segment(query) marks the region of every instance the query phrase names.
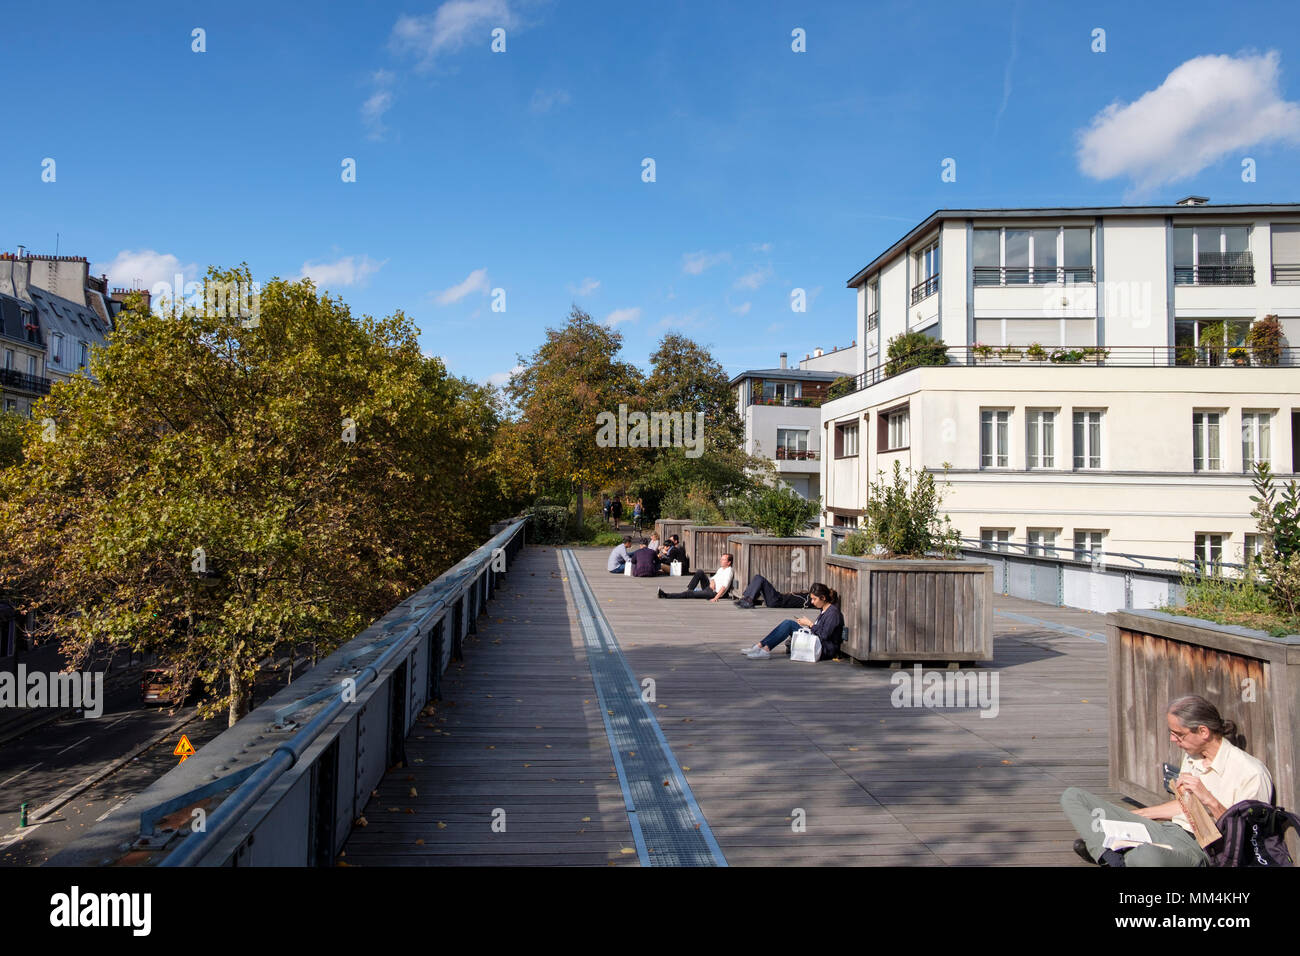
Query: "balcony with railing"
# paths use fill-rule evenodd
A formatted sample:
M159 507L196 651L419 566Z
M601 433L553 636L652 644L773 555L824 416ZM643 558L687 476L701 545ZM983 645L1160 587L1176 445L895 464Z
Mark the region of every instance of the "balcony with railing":
M935 274L924 279L912 288L910 302L914 305L934 294L939 290L939 275Z
M1040 345L1011 346L945 347L942 352L934 349L894 358L855 377L851 394L918 367L990 366L1003 372L1010 367L1036 366L1065 367L1150 368L1200 367L1207 368L1300 368L1300 348L1259 349L1246 346L1230 347L1220 345L1126 346L1093 347L1089 346L1046 347ZM935 361L936 355L945 361Z
M869 333L877 329L879 325L879 311L878 309L868 314L866 329L868 333Z
M823 397L775 397L753 396L749 402L749 406L766 406L812 408L819 408L825 400Z
M975 287L1091 283L1095 281L1095 273L1092 266L1078 266L1017 267L1009 266L975 266L972 271Z
M820 459L819 449L805 449L789 448L778 446L776 450L775 460L780 461L816 461Z
M39 395L49 394L51 383L50 379L40 376L36 376L6 368L0 370L0 385L5 389Z
M1227 253L1201 253L1196 264L1175 264L1175 285L1253 285L1255 281L1252 253L1248 252L1231 252Z
M1276 263L1272 264L1272 283L1277 284L1300 284L1300 263Z

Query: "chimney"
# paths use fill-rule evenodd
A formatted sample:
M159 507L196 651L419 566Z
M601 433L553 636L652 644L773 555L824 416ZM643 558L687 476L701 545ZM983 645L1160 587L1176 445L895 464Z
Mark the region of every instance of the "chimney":
M1176 205L1181 206L1203 206L1209 204L1209 197L1190 195L1177 201Z
M819 347L814 350L813 355L816 357L820 357L824 354L822 349Z
M17 255L18 259L23 259L25 256L25 246L18 244L18 251Z
M787 353L783 351L780 355L780 363L779 367L782 369L787 369Z
M114 288L109 298L113 301L124 304L128 296L137 292L142 298L142 304L146 311L151 310L151 290L143 289Z
M851 341L850 349L851 348L856 346L856 339L855 339Z

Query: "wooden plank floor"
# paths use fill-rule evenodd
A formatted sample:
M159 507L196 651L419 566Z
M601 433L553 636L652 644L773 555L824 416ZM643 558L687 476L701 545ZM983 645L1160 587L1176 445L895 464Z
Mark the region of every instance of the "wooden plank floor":
M731 865L1086 865L1069 850L1075 835L1058 806L1061 791L1073 784L1118 801L1107 788L1105 643L1044 628L1028 619L1104 634L1103 616L999 596L995 618L995 660L981 669L998 676L998 715L984 719L977 709L895 708L889 668L845 662L800 665L783 658L751 662L738 651L796 612L655 599L655 588L681 579L632 579L606 573L604 550L580 550L579 561L636 677L655 679L653 711L726 858ZM567 583L556 550L534 546L521 553L458 664L447 673L445 697L406 743L410 766L385 776L344 850L351 865L637 865L634 844ZM504 811L504 832L493 831L494 811Z

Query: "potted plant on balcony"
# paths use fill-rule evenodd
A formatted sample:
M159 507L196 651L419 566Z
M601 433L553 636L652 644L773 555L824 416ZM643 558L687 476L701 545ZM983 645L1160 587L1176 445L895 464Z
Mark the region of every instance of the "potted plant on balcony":
M1218 366L1222 364L1226 353L1227 326L1223 321L1215 321L1201 327L1199 337L1199 345L1206 364Z
M1058 364L1079 364L1084 358L1084 351L1081 349L1054 349L1050 356L1050 362Z
M1002 362L1019 362L1022 354L1020 349L1010 346L1006 346L996 352Z
M846 622L843 651L858 660L922 660L969 661L992 659L992 564L961 559L959 534L941 508L944 494L932 471L905 469L896 460L890 483L883 476L871 485L861 533L845 539L839 553L825 557L825 583L841 594L841 610Z
M976 357L979 363L984 364L991 362L994 351L993 346L981 343L977 343L972 347L972 351Z
M1034 342L1029 345L1025 351L1026 357L1033 361L1044 361L1048 359L1048 352L1040 343Z
M1279 317L1275 314L1270 314L1252 324L1247 335L1247 342L1255 365L1265 367L1277 366L1281 357L1283 336Z
M946 345L940 340L927 335L922 332L905 332L890 338L887 347L887 360L884 374L889 377L918 366L941 366L949 364Z
M1103 347L1086 347L1082 350L1084 361L1095 361L1099 364L1104 361L1111 351L1107 348Z
M1250 365L1250 357L1247 348L1242 346L1235 346L1228 349L1228 357L1234 366L1241 367L1245 367Z

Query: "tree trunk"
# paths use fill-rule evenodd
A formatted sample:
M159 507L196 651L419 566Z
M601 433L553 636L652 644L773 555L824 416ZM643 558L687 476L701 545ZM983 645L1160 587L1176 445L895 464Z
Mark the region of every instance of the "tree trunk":
M228 727L232 727L250 711L252 688L251 683L244 680L237 664L230 667L230 686L231 694L228 721Z
M577 510L576 517L576 523L577 527L576 534L577 539L581 541L583 528L584 487L582 482L578 482L577 486L576 503Z

